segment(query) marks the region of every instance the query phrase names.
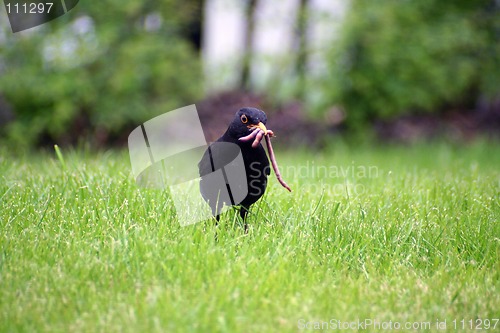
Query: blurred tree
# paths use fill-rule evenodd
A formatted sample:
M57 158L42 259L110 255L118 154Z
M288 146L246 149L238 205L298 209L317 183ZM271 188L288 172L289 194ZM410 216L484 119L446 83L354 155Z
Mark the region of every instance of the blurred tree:
M307 63L308 61L307 52L308 48L307 41L307 28L309 5L310 0L300 0L296 18L296 26L297 31L296 35L297 43L297 47L296 70L298 79L297 90L297 98L300 100L305 100L306 84Z
M340 43L334 44L330 57L330 71L323 84L323 106L341 104L347 112L347 124L352 128L360 127L367 122L379 117L389 117L407 112L420 111L432 112L445 108L470 107L483 95L492 98L500 92L500 22L498 5L493 0L459 1L448 2L436 0L379 2L375 1L353 0L350 12L346 18Z
M247 0L245 12L245 22L244 49L243 53L241 74L239 82L239 88L243 90L249 88L250 80L250 72L251 62L253 54L253 42L255 26L255 19L256 11L258 7L258 0Z
M93 138L96 143L106 142L109 137L167 111L195 102L201 93L201 69L198 52L189 38L193 24L201 19L199 15L201 2L196 0L182 1L167 0L159 1L108 0L96 2L82 1L68 14L33 31L7 35L7 40L0 45L0 92L13 107L16 119L6 127L6 135L17 144L33 144L42 139L74 142L80 131Z

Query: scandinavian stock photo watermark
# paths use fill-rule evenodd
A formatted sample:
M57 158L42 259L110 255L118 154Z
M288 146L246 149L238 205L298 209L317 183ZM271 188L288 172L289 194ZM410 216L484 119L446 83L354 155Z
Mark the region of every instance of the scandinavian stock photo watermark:
M378 166L359 164L353 160L348 164L341 164L327 165L318 163L312 159L298 165L284 165L282 173L289 179L301 181L301 190L310 194L317 195L326 195L330 197L359 196L367 193L365 182L380 177L382 173Z
M499 318L483 318L437 319L430 321L407 321L379 320L374 318L370 318L349 320L341 320L336 318L332 318L326 321L322 320L307 320L302 318L297 321L297 328L302 331L350 330L348 331L359 330L441 330L445 331L464 330L496 330L500 328Z

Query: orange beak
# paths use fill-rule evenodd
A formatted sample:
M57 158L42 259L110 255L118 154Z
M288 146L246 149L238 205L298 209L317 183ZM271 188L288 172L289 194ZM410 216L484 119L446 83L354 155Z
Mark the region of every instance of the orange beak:
M249 125L248 128L254 128L256 127L260 129L264 132L265 135L267 135L267 131L268 131L265 125L261 122L260 122L256 125Z

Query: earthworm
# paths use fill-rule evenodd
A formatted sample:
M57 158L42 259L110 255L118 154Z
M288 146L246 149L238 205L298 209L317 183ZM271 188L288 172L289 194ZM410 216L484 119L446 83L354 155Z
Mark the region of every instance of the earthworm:
M253 138L252 148L256 148L265 136L265 138L268 152L272 167L278 180L281 185L291 192L291 189L283 179L279 170L277 162L274 153L271 143L270 138L274 136L274 132L268 129L266 134L262 129L256 127L251 129L251 134L238 139L241 141L249 141Z
M240 141L248 141L255 137L257 134L257 130L263 131L258 128L259 127L255 127L249 130L252 132L249 135L239 138Z
M252 144L252 148L256 148L260 143L265 135L264 131L262 130L258 130L260 131L255 131L257 134L255 136L254 142Z
M266 144L268 149L268 151L269 155L273 169L275 173L276 177L280 184L290 192L292 191L291 189L283 179L280 173L275 156L274 155L273 149L271 143L270 137L272 132L265 135Z
M251 133L246 136L239 138L240 141L249 141L253 139L255 140L252 144L252 148L256 148L261 141L265 134L264 133L260 128L256 127L255 127L251 129ZM267 130L267 134L271 137L273 137L275 133L271 130Z
M251 129L251 133L249 135L239 138L240 141L250 141L251 139L255 139L254 140L252 144L252 148L256 148L260 142L261 142L264 135L265 135L263 130L259 128L256 127Z

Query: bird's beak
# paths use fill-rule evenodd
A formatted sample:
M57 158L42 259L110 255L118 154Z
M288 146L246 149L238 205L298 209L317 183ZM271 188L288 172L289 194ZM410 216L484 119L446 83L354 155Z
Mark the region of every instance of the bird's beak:
M267 135L267 131L268 131L265 125L261 122L260 122L256 125L249 125L248 128L251 129L256 127L262 130L263 131L265 135Z

